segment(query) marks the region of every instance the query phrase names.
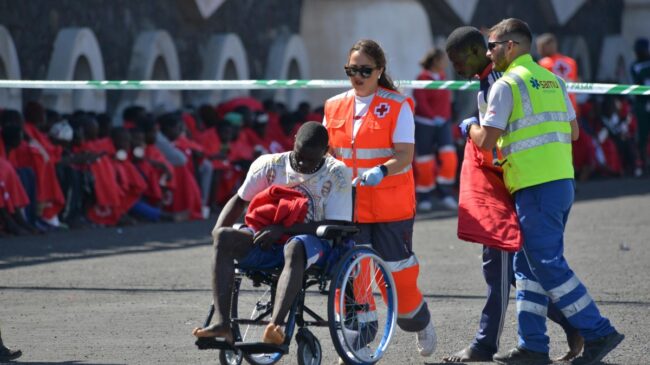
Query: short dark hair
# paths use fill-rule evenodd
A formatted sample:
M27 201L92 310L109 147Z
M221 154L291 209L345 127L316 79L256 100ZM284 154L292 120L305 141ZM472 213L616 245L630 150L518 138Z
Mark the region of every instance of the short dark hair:
M487 48L484 36L477 28L470 26L464 26L456 29L448 36L446 43L446 50L448 54L451 51L457 51L464 50L472 46L476 46L485 49Z
M295 143L302 146L309 146L315 148L322 148L324 149L328 147L329 139L327 130L321 123L312 121L308 121L303 124L299 129L296 134L296 138Z
M494 34L498 36L512 35L516 35L524 38L528 45L530 45L532 41L532 34L529 27L527 23L519 19L515 18L507 18L509 19L504 19L495 25L489 30L489 34Z

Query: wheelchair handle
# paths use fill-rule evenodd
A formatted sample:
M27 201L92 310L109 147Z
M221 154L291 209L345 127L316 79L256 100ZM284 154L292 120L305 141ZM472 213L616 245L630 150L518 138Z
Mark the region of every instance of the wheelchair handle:
M333 239L349 237L355 235L359 232L359 228L355 226L349 225L319 225L316 231L316 235L321 238L328 239Z

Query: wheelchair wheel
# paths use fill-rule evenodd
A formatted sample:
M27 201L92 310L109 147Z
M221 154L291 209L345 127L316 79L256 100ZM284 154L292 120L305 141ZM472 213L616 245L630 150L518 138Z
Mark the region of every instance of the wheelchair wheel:
M328 296L328 324L333 343L338 354L347 364L359 365L364 364L373 364L380 360L387 349L395 329L397 313L397 298L395 286L390 269L374 250L368 247L356 246L351 249L342 257L333 273Z
M304 340L298 340L297 356L299 365L320 365L322 358L322 351L320 343L317 338L312 335L310 339Z
M219 360L221 365L239 365L242 363L243 357L242 353L239 351L225 350L221 350L219 356Z
M275 294L271 287L263 285L260 287L254 287L250 280L244 279L238 276L235 280L233 288L231 307L231 317L233 320L233 334L236 341L247 342L257 342L261 341L264 330L271 319L272 315L272 306ZM253 365L270 365L279 361L282 357L282 353L256 354L249 354L243 353L243 357L249 363ZM285 334L290 334L285 325Z

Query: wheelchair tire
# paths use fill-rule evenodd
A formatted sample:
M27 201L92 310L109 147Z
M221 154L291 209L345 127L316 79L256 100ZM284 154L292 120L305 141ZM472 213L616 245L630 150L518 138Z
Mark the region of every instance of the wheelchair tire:
M333 272L328 295L328 325L334 346L340 358L347 364L357 365L374 364L382 358L389 344L396 326L397 310L397 296L394 281L389 267L372 248L363 246L355 246L343 255Z
M297 356L299 365L320 365L322 360L322 349L319 341L314 336L310 344L308 341L298 341Z
M249 281L240 277L236 277L233 287L233 292L231 298L231 319L240 318L240 313L242 318L252 319L256 317L267 308L262 308L270 303L274 298L274 293L271 292L271 288L267 287L262 290L251 285L250 289L247 285ZM261 341L262 335L265 325L252 325L244 324L233 321L232 325L235 341L248 342L256 342ZM280 353L264 354L249 354L243 353L242 356L250 365L271 365L276 363L284 356ZM242 299L240 295L242 289L253 294L254 298L251 305L250 298ZM285 333L289 333L288 329L285 325ZM246 304L239 302L243 300L248 301ZM270 320L271 316L270 313L267 319Z
M219 360L221 365L241 365L243 358L243 354L239 351L225 350L221 350L219 354Z

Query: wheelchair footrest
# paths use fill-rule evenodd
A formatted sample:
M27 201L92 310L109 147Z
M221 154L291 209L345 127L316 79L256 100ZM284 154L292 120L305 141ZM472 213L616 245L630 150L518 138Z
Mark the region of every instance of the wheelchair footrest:
M235 347L221 338L202 337L204 338L198 338L195 343L199 350L203 350L210 349L231 350L235 350Z
M244 353L248 354L271 353L277 353L288 354L288 345L277 345L261 342L236 342L235 345L236 348Z

